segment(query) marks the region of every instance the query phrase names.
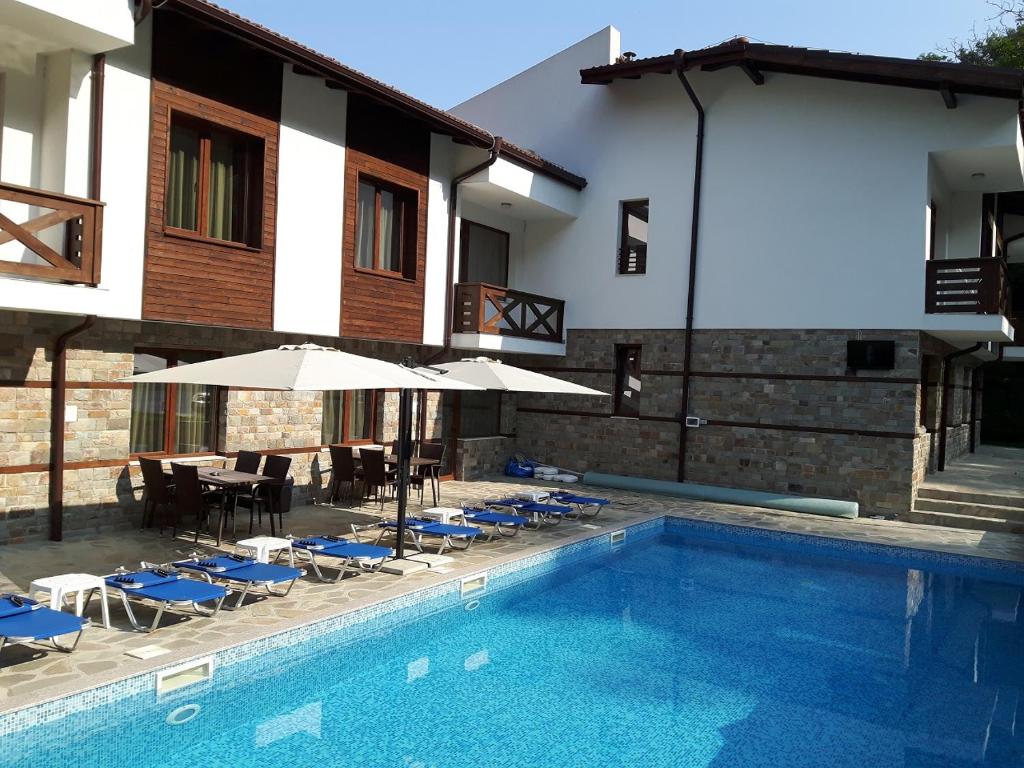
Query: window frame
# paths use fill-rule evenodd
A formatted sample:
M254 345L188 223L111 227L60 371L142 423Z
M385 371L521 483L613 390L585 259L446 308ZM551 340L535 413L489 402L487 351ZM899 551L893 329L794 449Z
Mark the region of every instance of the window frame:
M415 281L418 239L419 193L416 189L360 171L356 175L356 194L354 202L353 257L353 266L356 271L385 277ZM391 192L399 209L398 223L399 243L399 270L394 270L381 266L380 234L381 195L383 191ZM359 204L359 189L364 183L374 188L373 239L371 247L373 266L367 267L359 263L359 233L360 227Z
M218 455L221 421L224 402L223 395L224 387L214 386L213 418L211 426L212 438L212 450L190 453L179 453L172 450L176 436L176 407L170 407L171 403L177 403L178 383L165 383L164 433L163 450L158 451L138 452L132 451L129 443L129 459L136 459L140 457L153 458L171 458ZM194 348L175 348L142 346L133 348L133 355L146 354L159 356L175 363L172 367L177 367L179 356L184 353L210 354L210 359L217 359L223 355L217 350ZM130 444L131 421L134 403L129 407L129 442Z
M625 367L626 355L633 351L637 352L633 370L636 379L642 383L642 344L615 344L615 365L614 369L615 383L614 416L622 418L640 418L639 399L625 398L623 393L625 388L625 378L628 373ZM623 407L627 403L631 405L629 409ZM643 389L635 390L638 395Z
M322 413L326 405L326 398L329 392L339 392L343 395L340 411L340 432L342 432L342 439L335 441L329 441L326 434L327 422L322 417L321 432L321 441L323 446L338 445L354 446L374 444L376 440L377 412L380 390L372 389L368 390L358 390L368 392L370 397L370 406L371 420L368 438L353 439L347 433L350 412L352 408L354 390L331 390L323 392Z
M164 173L164 207L161 219L164 234L176 237L229 247L259 251L263 250L264 245L266 137L193 114L172 106L168 111L167 134ZM243 240L222 239L208 234L209 196L213 134L217 132L235 137L247 143L245 180L246 194L243 228L247 237ZM187 127L197 132L199 140L199 172L196 214L197 230L168 224L166 198L169 181L172 150L172 132L175 125ZM258 154L252 151L253 146L259 148ZM249 190L256 195L249 199Z
M503 284L495 287L508 288L510 261L510 233L506 231L463 217L460 226L460 246L459 283L468 283L468 261L470 242L470 233L471 227L478 227L504 236L505 248L505 275Z
M642 255L638 250L637 268L633 270L627 269L629 248L628 242L629 234L628 219L631 211L635 210L635 206L642 204L647 207L647 216L644 220L649 226L650 212L650 198L637 198L639 199L623 200L619 202L619 234L618 253L616 261L616 276L631 276L646 275L648 248L648 241L643 244Z

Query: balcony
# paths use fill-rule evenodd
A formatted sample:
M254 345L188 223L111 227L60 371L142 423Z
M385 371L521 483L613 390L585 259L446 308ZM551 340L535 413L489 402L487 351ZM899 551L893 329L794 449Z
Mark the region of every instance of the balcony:
M453 323L453 347L468 349L543 354L564 354L563 326L565 301L484 283L461 283L456 286Z
M103 206L101 202L0 183L0 274L67 283L95 286L99 284Z
M954 313L1008 315L1010 303L1010 283L1006 262L1000 258L972 258L964 259L928 260L926 271L926 313Z

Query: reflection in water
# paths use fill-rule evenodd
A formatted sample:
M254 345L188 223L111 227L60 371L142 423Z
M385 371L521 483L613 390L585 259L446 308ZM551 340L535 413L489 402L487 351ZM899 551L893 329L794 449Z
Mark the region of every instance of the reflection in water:
M422 657L407 664L407 673L406 682L411 683L418 679L425 677L429 672L430 662L429 657Z
M297 735L310 736L320 740L323 714L323 707L322 702L318 701L306 705L258 724L255 731L254 742L256 747L264 747L291 736Z
M485 666L490 663L489 653L487 649L482 649L466 658L463 665L465 670L470 672L475 671Z

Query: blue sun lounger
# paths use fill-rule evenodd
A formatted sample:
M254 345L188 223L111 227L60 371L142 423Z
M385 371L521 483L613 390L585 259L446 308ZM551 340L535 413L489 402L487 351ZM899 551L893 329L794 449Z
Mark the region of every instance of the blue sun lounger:
M51 641L56 649L68 653L72 652L77 646L88 620L74 615L50 609L25 596L4 593L0 598L0 653L6 645L26 643L47 640ZM56 637L76 633L75 641L69 646L59 644Z
M576 505L581 515L588 517L596 517L601 511L603 507L611 503L609 499L583 496L563 491L556 491L551 493L550 499L561 504Z
M437 554L441 554L447 549L466 550L483 531L478 527L440 523L432 520L409 517L406 521L406 534L411 537L413 545L421 552L423 551L422 543L424 537L439 539ZM378 544L385 534L397 531L397 522L393 520L386 520L379 523L381 530L377 540Z
M131 624L137 631L148 632L156 630L166 608L191 605L195 612L203 616L213 616L218 612L230 591L222 586L185 577L181 574L160 568L148 568L133 572L122 570L105 578L106 585L118 591ZM156 603L157 613L150 627L145 627L138 622L131 606L132 601L143 603ZM214 603L213 609L204 609L199 606L204 603Z
M475 505L463 502L462 507L465 522L480 525L487 525L491 527L491 531L486 540L490 541L496 536L512 538L523 528L529 524L530 518L526 516L497 511L484 506Z
M264 587L269 594L282 597L287 596L297 580L303 575L303 571L289 566L261 563L252 558L233 554L202 558L198 557L174 562L172 567L201 574L211 583L215 580L243 585L234 608L241 607L245 597L252 587ZM285 583L289 584L284 592L275 592L272 587Z
M503 499L487 500L483 503L490 507L511 510L512 514L522 514L531 516L531 527L538 527L542 524L557 525L563 518L570 519L578 517L579 513L571 507L565 505L544 503L512 497L508 497Z
M341 537L325 535L290 539L293 551L306 554L317 577L322 581L340 581L349 567L369 572L375 572L379 570L387 558L393 554L393 549L359 542L353 542ZM318 555L339 560L337 577L329 580L323 576L316 560Z

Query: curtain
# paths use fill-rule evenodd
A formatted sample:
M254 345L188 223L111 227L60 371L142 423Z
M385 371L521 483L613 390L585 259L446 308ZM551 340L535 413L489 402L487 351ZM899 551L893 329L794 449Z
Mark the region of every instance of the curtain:
M198 229L197 220L197 202L199 171L199 137L197 132L190 128L172 124L165 211L167 225L194 231Z
M372 420L372 395L370 390L357 390L349 393L350 403L346 436L351 440L370 439Z
M334 444L343 442L342 427L343 399L344 391L324 391L323 398L322 439L324 444Z
M468 241L467 248L466 282L482 282L502 287L506 286L508 275L509 236L505 233L466 221Z
M216 403L216 389L210 386L194 384L177 384L177 396L174 453L192 453L212 450L213 441L211 432L214 421L213 410Z
M380 195L380 209L379 262L380 268L396 272L401 271L399 222L400 218L399 203L392 192L381 190Z
M375 268L373 251L374 231L375 201L376 191L373 186L361 181L358 188L356 260L356 265L365 268Z
M130 429L130 453L138 453L164 451L164 425L166 384L133 384L132 391Z
M211 237L224 240L242 240L242 235L233 231L233 218L235 159L235 142L228 136L215 132L211 137L210 162L209 203L207 219L207 234Z

